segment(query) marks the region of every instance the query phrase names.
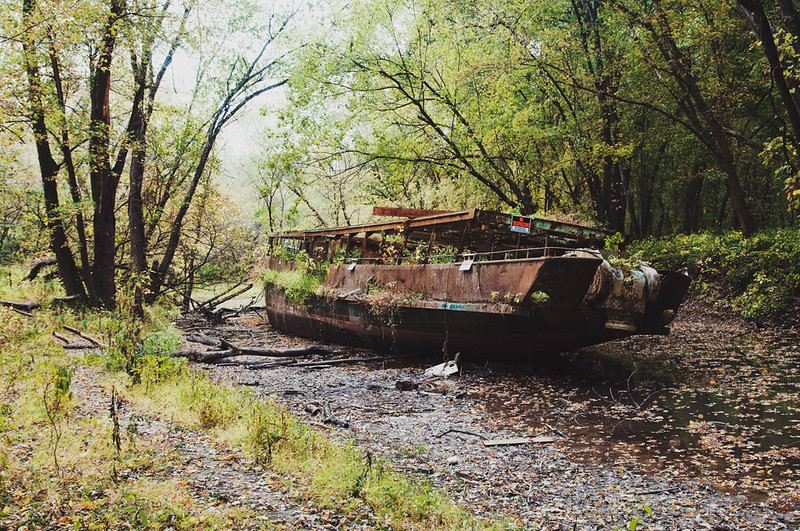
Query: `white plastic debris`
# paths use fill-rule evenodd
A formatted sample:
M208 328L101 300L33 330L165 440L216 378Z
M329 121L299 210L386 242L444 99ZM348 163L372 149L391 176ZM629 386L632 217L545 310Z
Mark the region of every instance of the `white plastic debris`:
M426 369L424 373L425 377L446 377L459 372L456 362L451 360Z

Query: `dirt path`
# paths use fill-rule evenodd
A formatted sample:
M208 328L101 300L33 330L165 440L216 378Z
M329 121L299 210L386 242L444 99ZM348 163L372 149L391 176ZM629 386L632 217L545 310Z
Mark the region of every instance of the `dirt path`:
M282 485L280 478L270 470L257 466L235 450L222 446L204 431L183 429L168 420L150 416L123 401L117 411L122 433L139 441L145 441L158 455L169 455L173 464L161 477L165 479L175 479L186 485L204 508L203 513L229 513L238 507L246 507L256 514L255 521L245 524L245 528L268 524L269 529L315 529L336 528L344 518L328 511L321 511L310 505L298 502ZM100 418L109 416L112 392L98 383L101 379L98 369L87 365L79 365L76 369L71 387L76 403L75 415L85 418ZM119 479L134 479L135 472L122 470ZM363 526L353 524L348 529L357 529Z
M716 457L712 450L688 450L665 426L665 411L644 389L603 389L604 379L588 381L567 372L579 370L577 365L464 365L461 374L446 380L423 381L422 371L437 360L407 359L324 368L249 370L240 366L203 366L216 378L249 387L259 396L279 399L292 414L318 424L321 418L310 413L323 406L349 426L325 428L353 438L364 448L385 458L399 470L439 488L476 515L492 514L507 518L523 529L626 529L634 520L640 529L666 530L683 529L800 529L797 495L797 482L765 481L763 489L776 488L774 496L753 496L755 490L741 481L730 485L723 472L705 466ZM227 512L237 507L249 507L256 516L253 525L265 524L278 529L371 529L374 523L319 510L294 498L274 472L259 467L200 431L188 431L163 418L148 416L124 402L119 410L120 426L171 459L174 464L162 477L184 481L206 512ZM715 313L713 308L693 304L675 325L671 338L639 338L611 345L612 349L630 350L683 371L704 373L720 388L731 381L743 386L715 356L694 360L678 353L689 344L698 352L725 352L726 359L743 351L735 345L753 338L787 352L786 364L794 363L797 345L786 331L759 330L752 324ZM239 344L282 348L303 345L307 342L274 330L253 312L205 331ZM88 418L109 417L110 391L99 384L99 373L91 366L79 365L72 381L78 415ZM553 442L485 447L484 440L547 435ZM741 361L744 381L752 380L747 370L760 353L748 350ZM397 382L417 382L419 387L403 391ZM782 497L788 500L782 511L775 500ZM592 352L577 353L585 364Z

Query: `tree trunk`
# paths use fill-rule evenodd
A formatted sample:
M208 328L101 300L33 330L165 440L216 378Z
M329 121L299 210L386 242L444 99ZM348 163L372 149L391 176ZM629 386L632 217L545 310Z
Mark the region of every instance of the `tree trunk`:
M94 210L94 257L93 276L95 291L101 305L108 309L114 309L116 305L115 263L116 255L116 195L119 178L118 168L111 169L109 158L109 150L111 68L117 33L116 24L123 14L125 1L113 0L107 17L96 63L92 65L90 80L90 132L89 141L90 177Z
M61 134L60 145L64 165L67 172L67 178L72 201L77 208L75 218L78 241L78 248L80 259L80 270L90 303L96 305L98 301L94 292L88 250L88 245L85 228L85 220L80 205L82 199L72 154L66 117L67 113L66 102L60 70L60 62L55 45L55 38L50 34L50 54L52 74L59 108L61 127Z
M74 256L69 246L66 232L60 212L57 179L59 167L52 156L45 120L45 113L40 75L35 55L34 45L27 31L23 39L23 54L25 59L30 102L30 118L34 136L41 175L46 214L46 221L51 247L56 257L59 275L68 295L80 295L83 299L86 295ZM34 26L30 21L35 9L35 0L23 0L23 19L28 27Z

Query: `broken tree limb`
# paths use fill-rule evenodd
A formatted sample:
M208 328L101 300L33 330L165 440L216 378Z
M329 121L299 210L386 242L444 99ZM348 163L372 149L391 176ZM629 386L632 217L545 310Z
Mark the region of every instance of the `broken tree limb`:
M16 310L30 312L33 310L40 308L40 306L38 303L31 301L19 302L0 300L0 305L6 306Z
M219 360L233 356L240 355L232 349L202 352L197 350L186 349L176 351L173 355L177 357L184 357L196 362L205 363L213 363Z
M323 404L323 410L324 414L323 423L333 425L347 429L349 428L349 422L345 420L340 419L334 416L328 404Z
M34 262L28 274L25 279L31 281L35 279L43 268L50 265L55 265L57 262L55 257L47 257L38 260Z
M228 301L244 293L253 287L252 282L231 293L220 299L215 302L215 307Z
M289 366L293 368L296 367L317 367L350 363L378 361L382 361L386 359L385 357L370 357L362 358L342 358L329 360L308 362L291 363L285 362L279 362L250 365L247 366L248 369L265 369Z
M59 345L63 348L68 350L72 349L76 350L83 349L89 349L96 348L95 346L87 343L80 344L76 343L72 343L68 344L65 344Z
M105 348L105 346L102 342L75 328L63 324L63 328L67 330L92 343L95 347Z
M96 345L89 343L84 342L78 343L73 343L66 337L54 331L53 330L52 334L54 338L58 341L60 346L65 349L86 349L95 348Z
M537 443L550 443L558 441L558 437L541 436L536 437L521 437L498 439L488 440L484 440L484 446L489 447L493 446L514 445Z
M551 431L568 440L572 439L571 438L560 430L546 423L544 425Z
M274 349L258 347L234 347L239 351L246 355L262 356L267 357L303 357L317 354L328 355L340 355L346 352L340 349L325 347L318 345L312 345L307 347L283 349Z
M186 335L185 339L190 342L203 344L209 346L216 347L218 348L223 346L223 340L213 337L207 335L201 331L199 332Z
M438 438L440 438L450 433L459 433L478 437L485 440L488 438L482 434L470 431L458 429L451 428L435 436Z
M326 425L332 425L344 428L349 428L349 422L345 420L340 419L333 415L332 411L328 404L315 401L305 404L304 411L314 417L322 414L322 423Z
M326 347L319 345L311 345L307 347L283 349L275 349L263 347L235 345L224 339L209 336L201 332L187 335L186 341L203 344L220 349L232 350L234 352L228 357L246 355L268 357L303 357L317 354L330 355L340 355L346 352L340 349Z
M52 334L56 339L62 342L66 345L71 343L68 338L54 331L53 330Z
M59 305L66 306L77 302L81 299L81 295L76 294L63 297L53 297L52 301L54 305Z
M239 282L235 285L222 293L205 301L196 303L197 305L196 310L201 312L204 308L209 312L208 308L213 308L245 292L252 287L252 284L242 285L246 282L244 280Z
M18 308L12 308L13 311L17 313L26 317L32 318L34 317L32 313L17 309Z

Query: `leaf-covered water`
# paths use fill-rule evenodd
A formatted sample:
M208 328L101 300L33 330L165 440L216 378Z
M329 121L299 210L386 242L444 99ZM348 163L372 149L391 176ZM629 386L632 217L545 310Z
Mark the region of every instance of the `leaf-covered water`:
M780 510L800 509L800 346L786 332L778 333L714 315L696 307L691 318L677 323L670 338L636 338L570 354L552 364L531 368L527 374L507 374L494 390L481 389L487 407L501 422L511 422L522 428L557 428L571 437L571 450L576 459L598 459L615 462L627 461L649 473L670 472L680 476L701 478L728 492L745 495L750 501L765 502Z

